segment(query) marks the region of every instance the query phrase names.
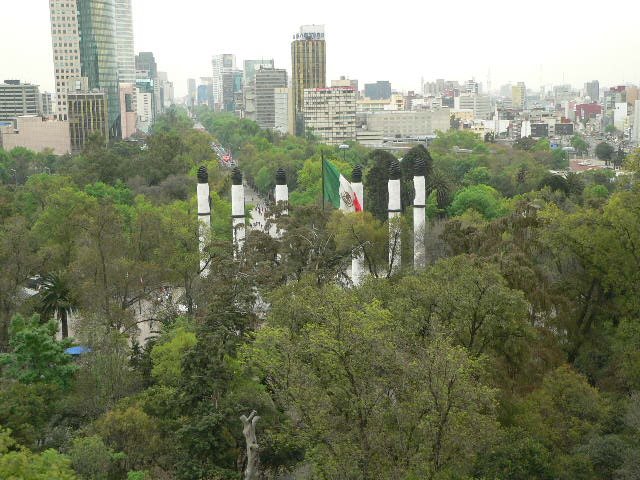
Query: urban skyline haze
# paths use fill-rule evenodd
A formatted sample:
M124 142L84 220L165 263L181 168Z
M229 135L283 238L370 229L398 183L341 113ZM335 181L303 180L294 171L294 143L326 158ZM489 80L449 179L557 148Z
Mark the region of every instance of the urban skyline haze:
M585 8L574 3L543 0L534 9L522 10L516 3L504 1L474 2L463 0L453 10L450 4L427 4L404 0L393 3L392 9L331 0L319 5L301 5L294 0L285 0L277 4L250 1L243 4L243 11L251 11L251 15L238 15L236 3L206 3L199 0L182 0L175 9L153 0L132 0L135 51L153 51L160 70L168 72L179 96L186 95L187 79L210 75L212 55L220 53L235 53L240 66L243 59L274 58L276 67L291 70L290 42L302 24L325 24L327 44L327 82L342 75L359 80L360 85L378 80L389 80L395 90L419 90L422 77L425 82L440 78L459 80L474 78L486 88L489 75L492 89L509 82L524 81L528 88L565 83L580 87L588 80L597 79L605 86L640 81L640 65L631 53L640 50L640 38L632 28L622 28L615 21L603 24L597 8ZM0 80L14 78L40 85L42 90L55 91L48 0L22 0L18 2L3 2L1 24L5 39L21 39L0 45ZM640 10L640 3L625 0L617 9L625 12L625 18L636 18Z

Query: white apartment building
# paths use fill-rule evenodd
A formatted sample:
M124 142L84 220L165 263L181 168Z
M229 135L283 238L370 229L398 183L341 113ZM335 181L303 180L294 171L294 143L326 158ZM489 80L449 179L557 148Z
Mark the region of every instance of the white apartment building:
M213 95L216 106L221 109L224 104L223 91L223 73L230 73L236 69L236 57L232 54L219 54L213 56L212 63L213 74L212 79Z
M295 119L292 88L274 88L274 110L275 114L274 129L275 130L283 134L295 134Z
M54 60L54 70L56 85L56 97L58 118L64 121L68 120L67 92L75 84L75 80L81 78L80 47L80 40L77 13L78 9L77 0L50 0L50 10L52 41Z
M150 92L144 92L137 88L136 95L137 127L137 129L145 133L149 133L152 124L154 119L154 94Z
M450 112L449 108L441 108L443 109L414 111L391 111L377 112L367 115L366 120L367 130L374 131L380 131L386 137L411 137L433 135L437 131L447 131L450 127Z
M323 142L332 145L337 145L356 140L356 90L352 87L332 87L328 88L320 88L304 89L303 113L305 130L309 130Z

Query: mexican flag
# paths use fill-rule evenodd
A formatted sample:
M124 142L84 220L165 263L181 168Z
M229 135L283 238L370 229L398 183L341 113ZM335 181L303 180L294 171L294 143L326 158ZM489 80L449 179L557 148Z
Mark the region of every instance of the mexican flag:
M354 192L352 186L333 164L327 160L323 160L324 195L325 199L328 199L333 206L347 212L358 212L362 211L361 203Z

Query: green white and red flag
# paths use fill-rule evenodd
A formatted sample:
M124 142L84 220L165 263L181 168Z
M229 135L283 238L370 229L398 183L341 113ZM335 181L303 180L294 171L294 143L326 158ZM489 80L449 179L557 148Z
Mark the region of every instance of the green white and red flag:
M361 202L355 193L350 182L347 180L331 162L327 160L323 160L324 164L323 172L324 180L324 198L328 200L336 208L349 212L358 212L362 211Z

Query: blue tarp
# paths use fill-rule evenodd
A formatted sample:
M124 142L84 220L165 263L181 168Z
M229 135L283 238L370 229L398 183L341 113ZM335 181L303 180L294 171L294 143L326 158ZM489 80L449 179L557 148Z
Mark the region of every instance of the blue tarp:
M66 349L65 352L66 353L70 355L82 355L80 354L91 352L91 350L92 349L81 346L77 346Z

